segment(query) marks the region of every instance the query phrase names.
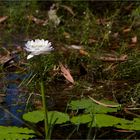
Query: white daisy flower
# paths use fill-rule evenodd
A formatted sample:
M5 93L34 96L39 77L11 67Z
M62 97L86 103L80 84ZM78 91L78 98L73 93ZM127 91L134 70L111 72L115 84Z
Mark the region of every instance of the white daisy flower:
M30 53L27 57L27 59L29 59L35 56L35 55L46 54L47 54L51 51L55 49L51 46L51 42L47 41L49 40L40 39L42 40L37 39L34 41L32 40L27 42L25 45L26 46L25 49L27 52L31 52Z

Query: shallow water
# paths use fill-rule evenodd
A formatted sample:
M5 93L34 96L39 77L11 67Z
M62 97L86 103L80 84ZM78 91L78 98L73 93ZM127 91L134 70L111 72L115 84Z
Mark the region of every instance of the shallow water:
M10 125L19 126L23 124L23 123L21 119L22 115L24 112L26 100L25 94L24 94L18 89L18 85L17 80L22 80L23 76L22 76L18 74L13 73L9 73L5 78L6 82L7 80L7 85L5 91L5 97L4 102L1 106L0 113L1 114L0 125L4 125L8 126L8 125L12 126Z

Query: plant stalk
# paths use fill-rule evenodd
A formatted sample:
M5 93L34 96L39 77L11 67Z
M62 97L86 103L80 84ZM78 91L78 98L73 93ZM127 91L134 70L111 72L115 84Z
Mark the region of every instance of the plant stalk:
M44 115L45 119L44 117L45 132L45 139L49 140L50 139L49 130L48 118L48 114L47 103L45 95L44 86L44 84L42 80L40 83L41 90L42 100L43 105Z

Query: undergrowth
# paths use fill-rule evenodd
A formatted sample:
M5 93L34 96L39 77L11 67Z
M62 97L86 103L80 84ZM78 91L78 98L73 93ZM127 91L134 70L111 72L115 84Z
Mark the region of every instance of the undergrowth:
M86 1L81 2L79 1L40 1L37 0L33 1L1 1L0 6L1 16L7 16L6 20L0 23L0 34L2 34L0 41L0 47L5 47L7 51L5 55L5 52L0 55L1 59L0 64L1 62L0 72L2 76L7 73L10 67L14 65L14 72L17 73L20 71L29 75L19 84L19 87L28 89L29 95L26 111L32 111L41 107L38 81L42 75L45 83L47 94L47 99L52 98L56 101L51 109L52 110L64 111L69 101L75 99L81 99L88 96L99 99L106 98L106 99L116 101L124 106L118 114L122 115L123 109L132 106L134 109L139 107L139 85L140 75L139 71L140 67L139 42L140 34L139 30L140 14L139 2L108 2ZM37 59L40 57L33 58L29 63L26 59L26 54L23 48L26 41L29 40L38 39L46 39L52 42L52 46L56 49L46 57L42 56L40 60ZM83 124L82 119L77 117L83 116L84 120L88 118L91 122L90 127L94 127L93 120L96 115L99 120L97 118L97 127L99 127L101 122L102 116L101 118L94 112L87 114L83 111L82 114L75 114L78 116L73 116L71 120L67 120L77 125ZM60 62L67 68L68 68L75 81L74 85L67 82L61 72L60 67ZM51 8L56 10L56 14L60 21L58 25L49 20L48 12ZM13 56L13 54L17 54L21 57L13 63L6 62L10 59L3 61L4 57L1 55L8 56ZM122 124L122 120L117 120L117 115L113 116L122 126L116 123L111 125L111 127L126 128L126 124ZM135 111L136 112L130 112L133 118L140 113ZM33 62L35 59L38 66L35 70ZM71 45L75 45L80 48L76 49L72 48ZM133 119L134 123L139 123L138 120ZM54 127L57 122L57 121L49 127ZM134 134L133 138L137 138L137 134ZM76 131L75 128L69 137ZM28 130L29 133L33 132L33 136L36 133ZM72 110L69 115L74 115ZM135 130L139 129L136 124ZM132 122L129 122L133 129ZM38 136L42 138L43 136L39 134ZM2 66L6 63L6 67ZM81 122L77 122L79 118ZM94 117L89 116L92 114ZM105 123L103 127L107 125ZM31 93L36 93L35 95Z

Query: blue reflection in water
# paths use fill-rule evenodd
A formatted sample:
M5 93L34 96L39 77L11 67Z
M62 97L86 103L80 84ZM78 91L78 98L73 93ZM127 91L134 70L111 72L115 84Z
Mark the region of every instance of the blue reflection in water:
M6 89L5 106L2 108L5 108L6 110L5 110L1 108L0 109L0 125L6 125L6 126L10 125L19 126L23 124L22 120L21 119L24 112L25 106L26 104L25 103L26 97L25 99L25 94L20 91L19 92L18 85L16 82L16 80L23 80L23 76L25 79L25 76L18 74L13 73L9 73L6 78L7 79L4 79L8 81L8 85ZM8 110L8 112L6 111L7 110Z

